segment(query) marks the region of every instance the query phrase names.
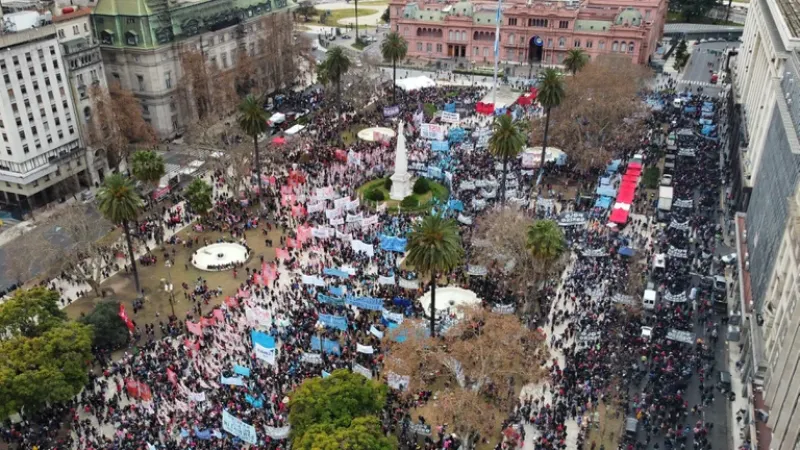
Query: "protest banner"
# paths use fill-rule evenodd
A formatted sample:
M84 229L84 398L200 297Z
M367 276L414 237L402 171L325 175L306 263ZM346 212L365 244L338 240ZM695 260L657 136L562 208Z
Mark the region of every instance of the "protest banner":
M383 108L383 116L387 118L396 116L400 113L400 109L399 106L394 105L396 106L388 106Z
M358 373L364 376L369 379L372 379L372 374L371 370L357 363L353 362L352 366L352 370L354 373Z
M456 124L460 123L460 116L459 114L454 112L442 111L440 116L440 120L443 122L447 123Z
M227 410L223 410L223 430L252 445L256 445L258 441L255 429L252 425L247 424L238 418L230 414Z
M401 376L391 372L387 375L387 383L391 388L396 389L403 391L407 389L410 383L410 376Z
M284 440L288 438L290 433L291 429L289 425L282 427L274 427L264 426L265 432L271 439L278 440Z
M338 329L342 331L346 331L348 324L346 317L327 314L319 314L319 322L328 327Z
M440 125L433 124L423 123L420 128L420 138L440 141L444 140L444 127Z

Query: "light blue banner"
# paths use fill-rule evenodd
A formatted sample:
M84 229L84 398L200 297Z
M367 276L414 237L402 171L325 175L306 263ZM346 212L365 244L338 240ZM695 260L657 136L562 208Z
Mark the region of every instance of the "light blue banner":
M251 331L251 338L254 345L259 345L265 348L270 349L275 348L275 341L274 337L262 332L256 331Z
M342 331L347 331L348 323L346 317L326 314L319 314L319 321L324 325L328 327L338 329Z
M251 373L250 369L246 367L238 365L235 365L233 369L236 374L241 375L245 377L249 377Z
M431 146L432 151L443 152L445 152L449 151L449 142L445 141L432 141Z
M325 303L335 305L344 305L345 303L344 298L331 296L319 293L317 295L317 300L321 303Z
M340 297L344 296L345 292L345 287L341 286L329 286L328 291L329 289L329 294L330 293L339 297Z
M326 275L330 276L334 276L345 279L349 278L349 273L335 268L326 268L323 270L323 274Z
M383 310L383 299L370 297L347 297L346 304L362 309L377 311Z

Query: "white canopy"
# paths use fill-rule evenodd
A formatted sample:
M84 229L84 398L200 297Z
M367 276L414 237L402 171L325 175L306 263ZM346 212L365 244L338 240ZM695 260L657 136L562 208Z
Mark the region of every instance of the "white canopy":
M436 82L430 78L426 76L417 76L408 78L400 79L396 81L396 85L405 91L408 92L428 87L436 87Z
M300 124L296 124L291 127L285 131L286 136L287 135L293 135L298 133L306 127Z
M286 118L284 114L280 113L274 113L269 119L269 123L272 124L278 124L284 122Z

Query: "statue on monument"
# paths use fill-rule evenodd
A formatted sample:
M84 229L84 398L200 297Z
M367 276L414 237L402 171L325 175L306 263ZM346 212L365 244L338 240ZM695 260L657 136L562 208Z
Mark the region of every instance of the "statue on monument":
M408 171L408 157L406 145L406 141L403 130L405 125L401 120L398 127L396 149L394 174L391 176L392 184L390 195L391 200L401 200L412 193L412 188L411 177Z

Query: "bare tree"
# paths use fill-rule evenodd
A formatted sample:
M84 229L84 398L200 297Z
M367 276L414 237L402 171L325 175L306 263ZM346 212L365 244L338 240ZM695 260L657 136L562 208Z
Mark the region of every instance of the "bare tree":
M550 144L567 152L570 163L574 163L578 169L583 170L604 166L613 155L613 150L636 145L642 131L645 106L638 96L649 74L648 70L631 62L630 58L613 55L603 55L584 67L580 72L566 80L566 94L562 103L552 110L549 138ZM531 137L540 146L544 120L538 120Z
M211 95L211 76L204 55L193 47L186 45L181 48L179 54L182 75L178 85L177 94L184 111L191 114L192 118L202 121L207 118L211 109L212 100Z
M443 386L444 391L437 406L444 414L445 420L471 439L479 433L485 436L496 430L490 429L497 423L493 418L502 417L516 402L516 387L540 380L546 373L544 366L549 356L542 335L525 327L516 316L496 314L480 308L466 308L461 311L463 317L435 340L427 336L424 322L417 320L407 320L395 332L405 337L402 343L389 340L385 372L409 377L409 392ZM472 400L473 407L461 403L464 398Z
M473 262L484 266L505 283L506 287L520 297L528 311L537 293L541 282L563 270L564 260L559 260L554 263L544 264L536 260L527 245L527 231L534 221L515 209L505 208L483 216L478 221L472 241L473 247Z
M107 90L95 85L90 92L93 107L93 111L88 124L89 134L89 141L94 148L102 148L106 150L110 165L119 169L120 162L127 159L130 153L132 145L152 146L158 141L152 128L143 118L141 105L132 92L122 88L119 83L111 83Z

